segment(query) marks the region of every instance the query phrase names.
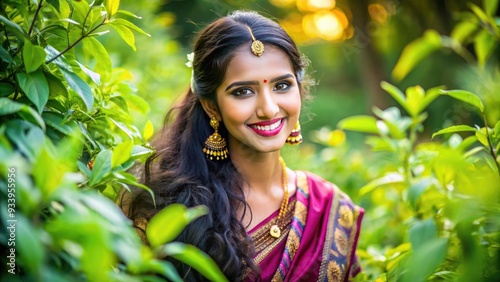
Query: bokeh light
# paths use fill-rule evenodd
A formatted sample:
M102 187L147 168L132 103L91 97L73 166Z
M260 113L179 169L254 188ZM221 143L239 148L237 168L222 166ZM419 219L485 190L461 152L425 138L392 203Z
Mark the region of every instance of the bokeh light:
M327 40L333 41L341 39L343 35L344 28L342 23L336 15L336 14L331 11L320 11L315 13L305 15L303 19L303 25L304 31L308 36L313 38L318 37Z
M326 10L334 8L336 4L336 0L297 0L296 4L299 11L308 12L312 12L320 10Z

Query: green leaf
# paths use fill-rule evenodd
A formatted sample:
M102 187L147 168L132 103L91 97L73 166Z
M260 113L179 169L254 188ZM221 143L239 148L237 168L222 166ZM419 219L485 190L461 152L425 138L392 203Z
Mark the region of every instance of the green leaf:
M485 11L487 15L492 16L494 16L497 11L499 2L498 0L483 0L483 6Z
M386 185L391 184L400 184L404 182L404 178L401 174L393 172L389 173L382 177L371 181L367 184L360 188L359 193L360 196L364 195L372 191L376 188Z
M64 123L64 116L57 112L51 112L45 111L42 115L43 118L47 125L48 125L60 132L66 135L70 134L72 131L72 129L70 125Z
M55 97L59 96L68 97L68 91L66 87L61 81L61 80L49 72L44 72L44 74L47 80L49 87L50 95L51 97Z
M136 51L135 43L135 39L134 35L130 29L122 25L111 23L110 22L110 26L112 26L117 32L124 41L135 51Z
M64 56L65 55L58 56L60 52L55 48L52 46L48 45L45 47L45 51L47 54L47 61L51 61L54 57L55 59L51 62L57 65L61 71L73 72L72 68Z
M191 221L200 216L208 213L208 209L204 206L195 207L188 210L184 205L178 204L171 204L160 211L152 217L147 226L146 231L147 238L151 246L155 247L169 242L176 238L180 233Z
M111 163L113 168L120 165L126 161L130 158L132 149L134 144L132 140L128 140L126 141L121 143L116 146L113 150L112 158L112 162Z
M174 266L170 262L163 260L151 259L143 262L138 266L137 265L137 270L134 269L133 273L156 273L164 276L164 277L170 279L167 281L172 281L181 282L183 281Z
M6 29L9 30L14 33L14 34L19 40L23 41L26 39L30 40L29 39L29 38L22 28L17 24L13 22L1 15L0 16L0 22L2 22L5 26Z
M445 238L435 238L424 243L420 248L416 249L414 248L410 259L407 268L409 271L404 274L402 282L415 282L424 281L436 270L446 257L448 240Z
M402 107L406 109L406 111L409 111L405 96L401 90L400 90L395 86L387 82L383 81L381 83L381 88L383 89L391 95Z
M461 151L463 151L462 152L466 150L473 144L477 141L478 141L477 137L474 135L470 136L469 136L462 141L456 148L456 150Z
M15 88L9 83L0 82L0 97L5 97L11 95L15 90Z
M46 54L43 48L39 46L35 45L32 44L29 40L25 40L23 48L23 57L26 70L27 74L35 71L42 65L45 60L46 56Z
M489 31L485 30L481 30L477 36L475 38L474 42L474 46L478 59L479 66L484 66L491 55L497 44L496 43L496 38Z
M408 73L423 59L432 53L440 49L442 45L440 35L434 30L427 30L422 37L415 40L411 42L404 48L402 53L396 64L392 73L393 77L397 80L400 81L405 78Z
M120 0L106 0L106 4L105 5L110 17L111 17L116 14L120 5Z
M498 139L500 139L500 120L498 121L497 122L494 127L493 134L494 137Z
M106 75L107 74L111 73L112 63L108 53L104 47L96 38L92 37L87 37L82 40L83 45L83 49L86 53L92 55L95 60L97 69L102 69Z
M119 10L118 9L117 14L121 14L125 15L138 19L142 19L142 17L136 15L129 11L125 10Z
M145 161L148 157L154 153L154 150L138 145L134 145L133 149L132 150L131 157L135 160Z
M42 238L40 230L36 228L36 225L31 222L25 217L21 213L21 215L16 214L16 218L17 222L15 224L14 230L17 236L16 238L19 243L15 245L17 249L19 257L22 258L23 267L26 267L26 271L33 273L39 273L42 269L43 261L45 256L45 252L44 247L42 243ZM10 224L6 222L8 228Z
M59 12L60 11L60 7L59 0L46 0L47 2L48 3L53 6L56 10L57 11Z
M88 84L76 74L72 72L65 70L67 69L60 68L68 84L79 96L83 101L86 107L86 111L88 112L92 111L94 103L94 98L91 90Z
M110 173L112 168L111 163L112 152L109 150L103 150L96 156L89 180L89 186L93 186L103 179L106 175Z
M468 3L468 5L470 8L479 19L484 22L488 22L489 18L485 12L478 6L472 3Z
M19 113L20 116L29 121L40 126L45 131L45 125L44 121L40 115L33 109L27 105L15 102L7 98L0 98L0 115L7 115L15 113Z
M12 63L12 58L8 51L6 50L1 46L0 47L0 59L5 62L9 64Z
M427 242L437 238L437 228L435 223L433 219L427 219L422 221L418 221L413 224L409 230L409 235L410 241L412 245L412 249L417 250L423 246Z
M450 36L461 44L465 43L465 40L478 28L478 24L474 22L468 21L463 21L457 24L456 24L452 31Z
M17 73L16 76L18 80L19 85L26 95L30 101L34 104L37 109L39 113L41 113L47 102L49 94L49 87L46 79L41 70L36 71L28 74L24 73Z
M421 104L424 99L425 95L425 90L421 87L419 85L411 87L408 87L406 91L407 102L409 113L412 117L416 117L420 113L421 107L422 109Z
M148 120L144 128L143 135L144 140L148 141L153 135L154 133L154 128L152 123L151 120Z
M431 178L421 178L423 179L419 179L411 184L408 190L408 199L413 208L416 209L416 204L421 195L431 186L433 185L434 180Z
M482 114L484 111L484 106L481 100L478 96L473 93L463 90L442 90L441 89L440 94L445 95L447 95L472 105L479 109Z
M43 195L48 200L56 190L58 190L63 179L64 174L69 171L70 168L65 165L66 164L60 162L54 155L53 150L51 145L49 148L50 141L47 139L46 144L42 149L40 154L38 155L33 167L33 174L35 181L36 186L40 189ZM38 138L32 138L31 142L39 142L43 141L43 137Z
M99 85L101 84L100 75L97 73L89 69L85 66L77 61L75 61L80 68L86 75L90 77L93 82L97 85Z
M220 270L216 263L206 254L201 251L194 246L176 242L174 243L170 243L163 247L163 251L168 255L192 267L209 280L214 281L228 281Z
M423 111L424 109L438 97L440 96L440 91L444 89L444 86L438 86L427 90L424 98L422 102L421 100L419 112Z
M484 145L485 147L489 148L489 144L488 137L486 133L486 128L482 128L476 131L475 135L480 143Z
M116 25L122 25L132 30L134 30L149 37L151 37L151 35L145 32L140 28L131 22L127 20L119 18L115 18L110 22Z
M432 135L432 140L435 136L439 135L449 133L473 131L473 132L477 131L477 129L473 127L466 125L456 125L443 129L442 129Z
M377 126L377 121L374 117L370 116L358 115L360 116L353 116L343 119L339 122L337 126L342 129L369 133L379 133L379 130Z

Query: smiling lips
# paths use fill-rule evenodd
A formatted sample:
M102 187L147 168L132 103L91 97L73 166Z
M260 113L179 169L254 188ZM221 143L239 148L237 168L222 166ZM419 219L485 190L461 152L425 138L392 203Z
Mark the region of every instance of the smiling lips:
M272 120L263 122L255 123L248 126L253 130L253 131L259 135L266 137L274 136L278 134L281 130L283 126L283 119L274 119Z

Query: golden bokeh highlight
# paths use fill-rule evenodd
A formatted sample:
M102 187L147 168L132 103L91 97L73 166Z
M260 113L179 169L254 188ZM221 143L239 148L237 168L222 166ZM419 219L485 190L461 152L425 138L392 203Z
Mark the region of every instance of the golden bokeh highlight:
M312 12L320 10L330 9L334 8L336 4L336 0L297 0L296 4L299 11L306 12Z
M368 11L371 19L378 23L382 24L386 22L387 22L388 18L389 18L389 14L385 7L382 5L378 3L373 3L368 6Z
M292 12L283 20L280 23L296 42L301 43L312 43L318 40L325 40L335 42L341 42L353 36L354 30L350 23L350 11L336 7L336 0L270 0L270 3L278 7L287 7L294 4L298 7L298 12Z

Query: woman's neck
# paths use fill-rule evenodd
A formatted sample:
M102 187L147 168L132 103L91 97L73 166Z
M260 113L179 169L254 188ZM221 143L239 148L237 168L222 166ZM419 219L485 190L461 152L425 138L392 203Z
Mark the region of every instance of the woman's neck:
M280 151L268 153L261 153L253 152L249 155L235 154L230 155L231 160L242 177L245 195L249 195L254 193L265 194L272 193L273 188L278 188L278 190L282 190L282 169L279 161Z

